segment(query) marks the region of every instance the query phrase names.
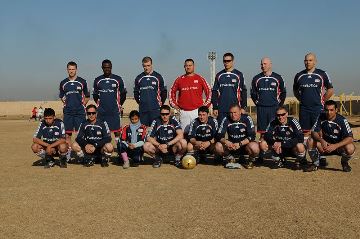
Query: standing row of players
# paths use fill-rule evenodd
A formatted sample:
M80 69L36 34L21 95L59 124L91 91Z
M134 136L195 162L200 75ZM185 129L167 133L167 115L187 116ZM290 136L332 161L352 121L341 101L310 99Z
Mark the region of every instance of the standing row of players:
M224 69L217 74L212 91L204 78L194 72L194 62L191 58L184 61L185 74L176 79L169 93L169 99L171 106L180 111L180 124L187 134L191 120L197 117L197 110L201 105L209 106L212 102L215 116L220 122L229 112L229 106L233 104L240 105L244 114L247 104L247 91L243 74L234 68L234 57L230 52L223 55ZM300 123L307 135L323 107L324 101L332 96L333 90L331 82L327 74L323 71L315 68L316 62L316 57L312 52L305 56L304 64L306 69L300 72L295 76L293 88L295 96L300 100ZM114 132L116 141L119 141L120 129L120 116L121 106L126 98L126 90L121 77L113 74L111 61L105 59L102 63L103 74L94 80L93 97L99 108L98 113L99 119L108 123L110 130ZM283 105L286 95L286 91L283 79L277 74L272 71L270 58L262 58L261 63L262 72L253 78L251 92L251 96L257 107L257 131L263 133L270 120L275 116L276 107ZM142 59L144 72L137 76L135 80L134 96L139 105L141 122L147 126L160 115L160 106L164 103L167 94L162 76L152 69L152 60L149 56ZM60 97L64 103L64 121L67 137L67 144L71 144L70 139L72 132L76 131L85 118L84 108L90 96L86 81L77 75L77 64L69 61L67 68L69 76L60 83ZM206 101L202 97L204 92L206 96Z

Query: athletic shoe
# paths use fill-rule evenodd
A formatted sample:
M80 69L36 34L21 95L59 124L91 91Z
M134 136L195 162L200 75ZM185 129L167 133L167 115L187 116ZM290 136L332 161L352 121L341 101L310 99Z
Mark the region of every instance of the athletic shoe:
M60 157L60 168L67 168L67 158L65 157Z
M89 167L93 166L94 164L94 158L92 157L86 157L85 164L84 166Z
M51 160L45 163L47 164L43 165L45 166L43 167L47 169L53 167L55 165L54 161Z
M161 157L156 155L154 159L154 162L152 166L153 168L157 168L161 167L162 162L162 158Z
M101 166L102 167L109 167L108 160L108 158L104 157L102 157Z
M175 167L179 167L177 168L181 167L182 163L181 165L181 160L175 160L175 164L174 162Z
M254 163L251 161L249 161L245 166L246 169L252 169L254 167Z
M300 162L299 161L295 161L294 168L294 170L300 170L301 168Z
M343 171L346 172L351 172L351 168L352 169L348 163L349 162L343 162L341 163L342 165Z
M130 166L129 160L125 160L127 161L124 161L122 168L123 166L123 169L128 169Z
M318 166L317 166L313 164L312 164L303 171L308 172L317 171L318 170Z

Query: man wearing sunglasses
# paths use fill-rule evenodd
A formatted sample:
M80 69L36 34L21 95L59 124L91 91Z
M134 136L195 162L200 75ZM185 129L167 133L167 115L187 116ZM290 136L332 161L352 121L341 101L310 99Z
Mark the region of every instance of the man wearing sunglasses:
M201 106L198 110L198 118L197 118L191 122L188 137L189 141L187 145L187 150L188 154L194 155L199 163L200 159L206 157L206 155L214 153L216 140L215 139L217 132L218 128L218 124L217 120L210 116L209 115L209 109L205 106Z
M305 165L306 159L305 157L306 151L304 144L304 135L302 131L301 127L298 121L294 118L288 116L288 112L286 108L281 105L276 111L276 118L270 122L264 134L264 140L259 143L261 151L264 152L268 151L270 149L272 152L272 159L274 160L276 168L280 168L284 166L285 157L295 156L296 157L294 170L300 169L300 163L304 163Z
M107 167L109 166L108 162L114 149L111 143L111 134L107 122L97 119L97 106L91 104L86 107L86 112L88 119L81 124L79 131L74 143L73 142L72 148L79 158L82 158L86 167L93 166L97 158L101 157L101 167Z
M144 145L144 151L148 154L154 157L153 167L158 169L161 165L164 157L170 154L175 154L175 165L180 166L180 161L182 156L186 151L186 147L187 143L183 135L183 131L175 118L171 117L170 106L166 105L162 105L160 109L160 118L154 120L151 126L151 130L148 135L147 141Z
M55 162L53 156L59 155L60 167L65 169L67 166L66 154L68 151L68 145L65 139L65 129L63 121L55 118L55 111L51 108L46 108L44 112L44 119L40 123L38 128L33 138L33 144L31 147L33 152L39 156L44 162L44 168L49 168L54 166Z
M328 155L341 155L341 164L344 172L350 172L351 168L348 162L351 159L355 152L355 146L353 142L353 134L349 124L345 117L338 114L337 102L331 100L325 101L325 112L321 113L311 131L311 137L308 142L308 151L310 157L314 163L306 170L307 172L316 171L320 165L320 156L324 157ZM326 161L325 157L324 161Z
M221 122L223 118L227 116L229 112L230 106L233 104L238 104L241 108L241 112L244 113L247 107L247 90L244 78L243 73L238 70L234 68L234 55L231 53L224 53L223 59L224 69L217 73L214 84L212 90L212 97L213 111L214 117L217 117L218 122Z
M99 119L108 123L110 131L114 132L116 144L119 140L120 132L121 131L120 124L120 117L122 106L126 99L127 92L123 81L121 77L112 73L112 64L110 60L107 59L102 62L102 66L103 74L95 79L93 86L93 100L97 103L98 107L98 115Z
M259 145L255 140L256 133L252 118L246 114L242 114L240 106L237 103L230 106L229 116L224 118L220 125L217 136L219 141L216 145L216 153L221 156L223 156L224 163L226 168L241 168L241 165L235 162L235 156L244 155L249 155L249 158L245 166L248 169L252 169L254 161L256 160L260 152ZM227 139L225 136L227 133Z

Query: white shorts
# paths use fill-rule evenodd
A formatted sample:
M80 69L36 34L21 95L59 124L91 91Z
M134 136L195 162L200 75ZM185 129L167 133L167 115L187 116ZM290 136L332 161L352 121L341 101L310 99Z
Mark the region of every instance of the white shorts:
M180 118L179 116L181 128L183 129L185 133L188 133L189 131L190 124L192 120L196 119L198 116L198 109L197 109L190 111L180 110Z

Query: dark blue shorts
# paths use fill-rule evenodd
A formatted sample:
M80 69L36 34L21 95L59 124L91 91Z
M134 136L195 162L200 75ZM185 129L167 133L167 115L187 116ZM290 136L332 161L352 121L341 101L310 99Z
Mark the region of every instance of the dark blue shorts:
M146 111L140 112L140 122L145 125L149 127L153 121L154 120L160 116L160 109L155 109L157 110Z
M64 112L63 120L65 128L66 133L69 133L76 132L79 130L80 124L86 120L85 114L72 115L66 114Z
M301 127L304 132L306 132L310 131L316 122L316 121L322 110L323 109L319 107L315 107L312 109L310 109L300 106L299 117L299 122Z
M116 114L110 115L106 114L102 114L99 112L97 117L101 120L104 121L106 121L108 125L111 132L119 132L121 131L120 120L120 114Z
M259 133L263 133L265 132L268 125L275 117L276 113L276 108L277 110L278 106L257 106L257 132Z

